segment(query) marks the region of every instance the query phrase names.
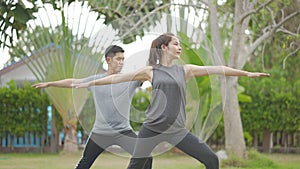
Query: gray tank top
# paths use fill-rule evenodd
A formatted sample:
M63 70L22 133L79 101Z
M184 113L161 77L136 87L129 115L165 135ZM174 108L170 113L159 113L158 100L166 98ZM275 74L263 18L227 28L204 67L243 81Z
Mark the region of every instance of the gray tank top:
M153 67L152 92L152 98L151 103L148 108L146 112L146 119L144 123L144 127L156 132L163 133L170 133L177 132L185 128L186 114L185 110L186 100L186 86L185 73L183 67L178 65L175 65L171 67L161 65L157 67Z

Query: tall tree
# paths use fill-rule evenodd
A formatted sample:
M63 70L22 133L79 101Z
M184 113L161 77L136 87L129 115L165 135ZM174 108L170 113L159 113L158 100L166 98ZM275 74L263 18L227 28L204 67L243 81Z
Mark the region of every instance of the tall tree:
M20 32L26 30L28 25L27 24L28 21L36 18L34 15L38 10L41 6L40 7L39 1L33 0L28 0L26 1L22 0L18 1L12 0L4 0L0 2L0 33L1 37L0 42L0 48L7 47L13 47L14 45L14 41L20 37ZM42 3L51 3L54 7L55 9L59 9L60 7L56 5L58 1L46 0L41 0ZM72 2L75 0L65 0L65 2Z
M217 2L206 2L209 7L209 15L212 40L217 54L216 57L216 64L225 65L235 68L242 69L249 58L257 48L261 46L263 42L272 36L276 36L277 31L285 32L288 30L284 27L284 23L291 22L293 18L299 17L300 10L298 1L294 0L287 3L282 3L278 1L268 0L270 1L243 1L225 2L229 5L226 11L232 12L226 16L233 16L233 20L232 27L228 41L230 45L222 45L222 40L219 33L220 31L220 19L222 16L218 13L217 9L223 9L219 6L218 8ZM222 79L222 91L224 111L225 144L226 150L235 154L241 157L246 157L246 149L243 134L243 130L241 121L238 101L237 96L237 88L238 78L234 77L227 77ZM292 3L295 7L290 13L286 13L284 9L288 7ZM224 48L229 47L230 51L229 56L224 55ZM282 14L280 18L276 18L275 14L279 13L280 11ZM255 19L259 17L263 18L259 22L258 24ZM234 10L230 10L229 6L234 6ZM259 27L261 29L252 29ZM281 6L276 7L280 3ZM226 23L224 26L228 26Z
M13 40L15 37L19 37L19 31L24 30L25 30L27 26L26 24L28 20L36 18L33 15L34 12L37 12L38 8L34 3L32 4L34 4L32 8L26 8L25 4L21 1L18 3L12 0L5 0L0 2L0 33L1 31L0 47L9 47L13 45Z
M35 15L37 19L28 21L27 29L20 33L23 35L15 43L14 48L11 48L10 55L22 59L35 76L38 81L53 81L68 78L72 78L78 70L80 73L80 77L77 73L78 78L95 72L99 65L90 63L98 63L99 52L89 53L89 57L83 57L85 53L81 53L82 49L87 49L87 38L93 33L86 31L87 26L79 27L82 23L86 24L87 20L91 14L85 15L76 15L79 14L71 11L76 7L78 12L83 13L90 11L85 3L70 4L66 3L63 8L57 10L50 4L44 4L40 9L41 11ZM78 92L74 92L70 89L48 88L44 91L46 91L55 107L63 119L65 136L64 151L77 151L77 136L76 132L77 128L77 114L79 114L82 108L87 95L87 91L78 90ZM99 23L95 16L93 22L93 24ZM75 18L78 23L74 22L73 18ZM75 70L75 65L77 65L77 69Z
M242 104L243 125L245 123L246 130L251 132L254 136L255 144L257 146L258 139L257 135L261 133L264 129L263 136L263 149L269 152L271 150L273 142L273 134L282 133L282 135L296 133L299 127L299 116L295 113L299 107L296 102L299 92L297 85L299 82L299 73L299 68L294 66L299 63L300 42L299 37L295 36L295 34L299 34L299 28L300 18L295 16L292 21L284 24L285 32L279 32L277 36L273 36L264 42L262 47L257 49L254 55L261 56L263 57L252 57L248 65L246 65L248 69L256 70L265 68L273 75L269 78L261 81L245 79L242 81L246 81L248 86L253 86L250 91L247 88L246 92L253 98L253 102L249 104ZM297 6L297 3L281 10L291 14ZM282 17L282 13L276 14L276 21ZM285 142L285 148L287 139L283 139ZM278 140L274 144L280 144ZM279 2L278 7L282 6Z
M143 37L145 30L140 28L142 25L146 30L155 23L155 21L161 17L161 12L165 12L168 13L171 0L167 0L137 1L139 0L131 1L126 1L118 0L120 1L103 0L99 1L95 0L88 0L89 4L92 8L92 10L96 12L100 15L105 15L104 22L106 24L111 24L113 28L119 31L118 34L124 43L127 44L135 41L137 36Z

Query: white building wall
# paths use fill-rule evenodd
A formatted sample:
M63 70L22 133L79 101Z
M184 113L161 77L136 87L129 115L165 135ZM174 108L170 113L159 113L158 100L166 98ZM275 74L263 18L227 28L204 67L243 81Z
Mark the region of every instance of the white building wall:
M15 63L20 65L13 65L3 69L0 72L0 87L4 86L8 82L12 80L16 81L17 82L21 82L25 80L32 82L32 81L36 81L36 79L32 72L29 69L26 64L20 63Z

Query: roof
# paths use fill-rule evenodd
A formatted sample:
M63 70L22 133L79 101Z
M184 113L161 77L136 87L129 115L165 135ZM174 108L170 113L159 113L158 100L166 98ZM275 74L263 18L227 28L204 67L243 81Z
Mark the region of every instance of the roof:
M50 44L45 46L46 47L41 48L38 50L34 51L32 55L28 57L26 56L23 57L23 58L16 62L12 62L12 63L6 66L2 69L0 71L0 76L3 76L8 73L14 70L23 66L26 66L26 62L32 60L34 60L40 57L42 52L47 52L52 49L53 50L57 50L57 46L53 43ZM102 67L100 70L100 72L104 72L105 71ZM58 49L60 49L60 46L58 46ZM33 59L28 59L29 57Z

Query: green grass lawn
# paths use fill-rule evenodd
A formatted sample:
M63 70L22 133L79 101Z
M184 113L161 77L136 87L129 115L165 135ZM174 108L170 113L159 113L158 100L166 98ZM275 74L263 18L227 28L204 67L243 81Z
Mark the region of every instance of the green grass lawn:
M240 169L238 168L247 169L300 169L300 155L298 154L262 154L252 150L248 152L248 158L247 160L236 158L231 157L230 159L223 161L222 162L221 168L228 169Z
M74 168L74 167L81 156L81 152L78 153L70 154L61 153L57 154L0 154L0 168L3 169L63 169ZM228 160L222 162L221 169L236 169L240 168L251 169L300 169L300 155L282 154L260 154L256 152L250 152L248 160L241 160L237 158L232 158ZM205 167L194 159L188 156L184 155L175 155L169 153L162 155L154 157L153 169L204 169ZM97 159L91 169L125 169L128 163L129 159L128 157L123 157L108 153L104 153ZM235 164L235 167L231 166Z

